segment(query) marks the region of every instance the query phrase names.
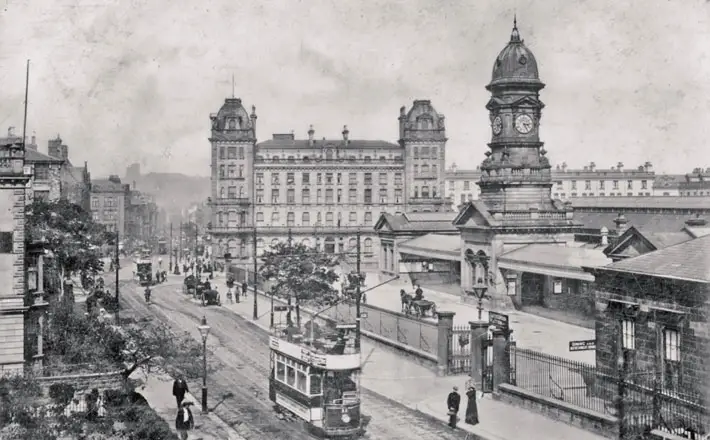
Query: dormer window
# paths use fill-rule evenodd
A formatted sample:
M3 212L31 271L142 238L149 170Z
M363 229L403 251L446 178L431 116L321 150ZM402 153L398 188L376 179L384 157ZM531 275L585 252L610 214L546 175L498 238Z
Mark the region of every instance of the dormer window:
M234 119L229 119L228 124L228 128L231 130L237 129L236 128L237 121Z
M272 162L274 163L278 163L280 160L281 159L277 156L273 156Z

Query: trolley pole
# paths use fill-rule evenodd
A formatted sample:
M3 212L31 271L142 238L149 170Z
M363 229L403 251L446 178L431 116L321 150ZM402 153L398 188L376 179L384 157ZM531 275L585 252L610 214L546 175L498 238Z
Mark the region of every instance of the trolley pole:
M356 273L357 272L356 298L355 302L356 306L356 330L355 347L358 351L360 349L361 329L361 312L360 308L361 304L361 244L361 234L359 229L356 236L357 242Z
M257 252L257 230L255 224L252 235L253 247L253 273L254 271L253 280L253 320L258 320L257 285L257 273L258 269ZM271 322L273 327L273 307L271 313ZM246 292L243 293L246 295Z
M119 295L119 235L118 224L116 224L115 249L115 294L116 310L115 314L116 320L116 324L120 326L119 308L120 310Z

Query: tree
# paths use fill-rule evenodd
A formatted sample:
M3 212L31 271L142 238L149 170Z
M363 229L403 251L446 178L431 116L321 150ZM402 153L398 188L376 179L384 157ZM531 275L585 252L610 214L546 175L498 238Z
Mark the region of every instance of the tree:
M60 303L53 306L50 312L52 316L49 325L45 348L50 362L72 365L81 365L90 364L99 369L121 369L126 380L138 368L161 368L172 375L180 374L188 379L201 377L202 372L201 363L195 360L202 358L202 346L186 334L178 335L165 325L146 318L140 321L126 322L120 328L108 322L75 313L71 304Z
M108 235L103 226L94 222L90 214L80 207L65 200L50 202L42 200L37 200L26 207L26 243L42 243L53 255L53 259L61 276L62 280L73 273L80 271L95 274L103 270L103 263L101 259L101 245L106 243Z
M279 297L285 297L288 302L287 324L292 325L291 314L292 300L295 300L296 324L300 328L300 300L310 300L320 305L333 301L336 291L333 285L340 277L333 268L337 265L337 261L333 256L320 252L301 243L296 243L290 238L285 242L280 242L264 253L261 258L263 262L259 272L265 280L273 282L269 293Z

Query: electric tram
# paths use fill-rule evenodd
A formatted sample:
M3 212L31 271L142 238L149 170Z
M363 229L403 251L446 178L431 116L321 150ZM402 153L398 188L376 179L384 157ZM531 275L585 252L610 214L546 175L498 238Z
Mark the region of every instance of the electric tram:
M269 396L278 413L295 417L304 421L308 430L326 438L337 439L350 439L358 437L361 433L360 394L359 376L361 368L360 353L355 344L355 324L341 324L331 328L321 328L311 322L306 324L303 334L299 329L292 326L280 326L274 329L270 338L270 361Z

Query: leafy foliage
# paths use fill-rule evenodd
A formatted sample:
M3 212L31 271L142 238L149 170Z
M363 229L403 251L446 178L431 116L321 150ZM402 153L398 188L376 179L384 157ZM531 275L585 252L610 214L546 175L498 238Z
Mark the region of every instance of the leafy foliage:
M4 440L56 440L60 438L77 438L99 440L176 440L176 436L172 432L168 423L163 420L151 409L140 395L134 392L118 391L105 392L104 413L102 417L90 417L88 412L65 412L66 403L51 402L44 398L35 381L22 377L0 378L0 437ZM83 399L95 401L99 394L91 394ZM61 401L65 400L66 396L58 396Z
M286 242L280 242L262 255L263 264L260 269L260 273L265 280L272 281L271 294L282 297L293 297L299 300L311 300L317 303L324 303L332 300L336 294L333 284L340 278L334 269L338 262L332 256L319 252L300 243L295 243L290 240Z
M64 200L51 202L42 200L37 200L26 207L26 225L27 231L26 238L29 243L43 242L52 253L61 270L67 273L82 271L95 274L103 270L103 265L100 246L106 243L109 237L103 226L93 221L91 214L85 211L79 206Z
M51 316L45 348L50 359L55 359L69 365L91 365L98 369L123 369L123 375L127 378L138 368L161 368L174 374L180 374L188 378L199 378L202 373L201 364L198 360L202 357L202 347L187 334L177 335L168 327L162 324L150 321L136 322L118 327L104 321L76 314L70 304L58 303L50 309Z

